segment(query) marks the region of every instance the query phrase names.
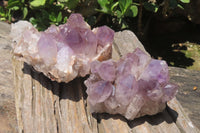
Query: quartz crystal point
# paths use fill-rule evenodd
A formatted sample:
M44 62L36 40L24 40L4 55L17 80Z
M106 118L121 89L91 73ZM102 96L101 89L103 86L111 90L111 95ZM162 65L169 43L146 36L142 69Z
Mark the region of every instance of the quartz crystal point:
M173 98L177 91L177 85L169 83L168 67L165 61L161 60L150 59L152 58L137 47L133 53L129 53L121 58L117 63L112 60L102 61L104 62L95 61L91 63L91 74L89 78L84 82L87 87L88 101L90 108L91 112L96 112L100 113L105 112L112 114L123 114L126 118L131 120L137 117L145 115L152 115L162 111L166 107L166 102Z
M84 21L83 17L79 14L72 14L69 18L66 24L58 26L52 25L46 30L44 32L40 32L32 26L32 24L26 21L20 21L12 25L11 32L11 36L13 40L14 55L19 58L26 62L34 67L37 71L42 72L52 80L67 82L72 80L78 76L84 76L90 73L90 63L95 60L105 60L111 57L112 44L114 36L114 31L106 26L99 27L92 30L88 24Z

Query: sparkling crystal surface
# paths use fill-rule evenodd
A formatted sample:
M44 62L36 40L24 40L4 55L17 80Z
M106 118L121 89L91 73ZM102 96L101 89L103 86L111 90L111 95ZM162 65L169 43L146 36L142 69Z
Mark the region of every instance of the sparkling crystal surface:
M169 83L169 79L168 66L165 61L161 60L157 60L153 59L137 47L133 53L129 53L121 58L117 63L110 59L106 61L101 62L97 61L92 62L91 67L91 71L92 73L89 78L85 82L86 87L87 85L88 103L89 103L91 112L106 112L112 114L120 114L124 115L128 119L133 119L140 116L147 115L152 115L162 111L165 107L167 101L171 100L175 95L177 91L177 85Z
M104 60L110 58L111 54L113 38L114 38L114 31L106 26L98 27L91 30L90 26L84 21L83 17L79 14L71 14L66 24L58 26L52 25L46 30L44 32L40 32L32 26L32 24L26 21L20 21L12 25L11 30L11 36L13 40L14 55L24 61L31 65L38 71L43 72L47 76L53 80L60 82L68 82L72 80L78 76L84 76L90 73L90 62L97 60Z

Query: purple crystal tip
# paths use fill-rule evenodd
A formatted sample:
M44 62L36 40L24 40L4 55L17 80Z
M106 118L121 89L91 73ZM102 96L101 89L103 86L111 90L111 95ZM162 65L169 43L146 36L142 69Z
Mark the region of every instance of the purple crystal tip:
M66 24L58 26L52 25L46 30L44 32L40 32L32 26L32 24L26 21L20 21L12 25L11 30L11 36L13 40L14 55L19 58L31 65L38 71L42 72L53 80L60 82L68 82L72 80L78 76L84 76L90 73L90 63L95 60L104 60L110 58L111 54L113 38L114 38L114 31L106 26L98 27L92 30L89 25L85 22L83 17L79 14L71 14Z
M166 102L173 98L177 91L177 85L169 83L169 79L168 66L165 61L161 60L157 60L153 59L145 53L138 48L132 53L130 53L122 57L118 62L114 62L113 60L109 60L101 62L97 61L92 62L91 67L91 71L92 73L89 78L85 82L86 87L87 85L88 103L89 103L91 112L106 112L112 114L120 114L124 115L128 119L133 119L140 116L147 115L152 115L162 111L165 107Z

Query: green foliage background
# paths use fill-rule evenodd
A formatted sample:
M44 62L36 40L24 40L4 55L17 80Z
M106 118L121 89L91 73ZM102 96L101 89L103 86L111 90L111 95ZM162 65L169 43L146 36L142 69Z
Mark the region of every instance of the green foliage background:
M136 0L96 0L92 1L88 0L3 0L8 4L5 6L0 6L0 20L5 21L14 22L18 20L28 20L36 27L40 30L45 30L49 25L53 24L58 25L66 22L69 15L74 12L78 12L84 15L89 24L94 25L92 24L96 24L100 21L102 15L106 15L110 17L111 23L117 24L120 29L127 28L130 26L127 22L127 18L132 18L137 17L141 20L142 12L142 8L149 12L155 13L159 12L166 13L170 10L177 8L184 9L182 5L189 3L190 0Z

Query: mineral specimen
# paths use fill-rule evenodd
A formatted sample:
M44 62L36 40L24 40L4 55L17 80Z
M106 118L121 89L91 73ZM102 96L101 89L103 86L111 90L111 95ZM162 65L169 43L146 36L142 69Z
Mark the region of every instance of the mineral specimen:
M14 55L19 58L26 62L34 67L37 71L42 72L53 80L60 82L68 82L72 80L78 76L84 76L89 74L90 68L90 63L95 60L100 60L100 61L108 59L111 55L112 45L114 35L114 31L106 26L99 27L92 30L88 24L84 21L83 17L79 14L72 14L69 18L66 24L58 26L52 25L44 32L40 32L32 26L32 24L26 21L20 21L12 25L11 32L11 36L13 40Z
M89 78L84 82L87 87L88 101L90 108L91 112L100 112L98 113L106 112L112 114L123 114L126 118L131 120L137 117L145 115L152 115L162 111L166 107L166 102L173 98L177 91L177 85L169 83L168 67L165 61L160 60L150 59L152 58L137 47L133 53L129 53L121 58L118 62L114 62L112 59L103 62L95 61L91 63L91 74Z

